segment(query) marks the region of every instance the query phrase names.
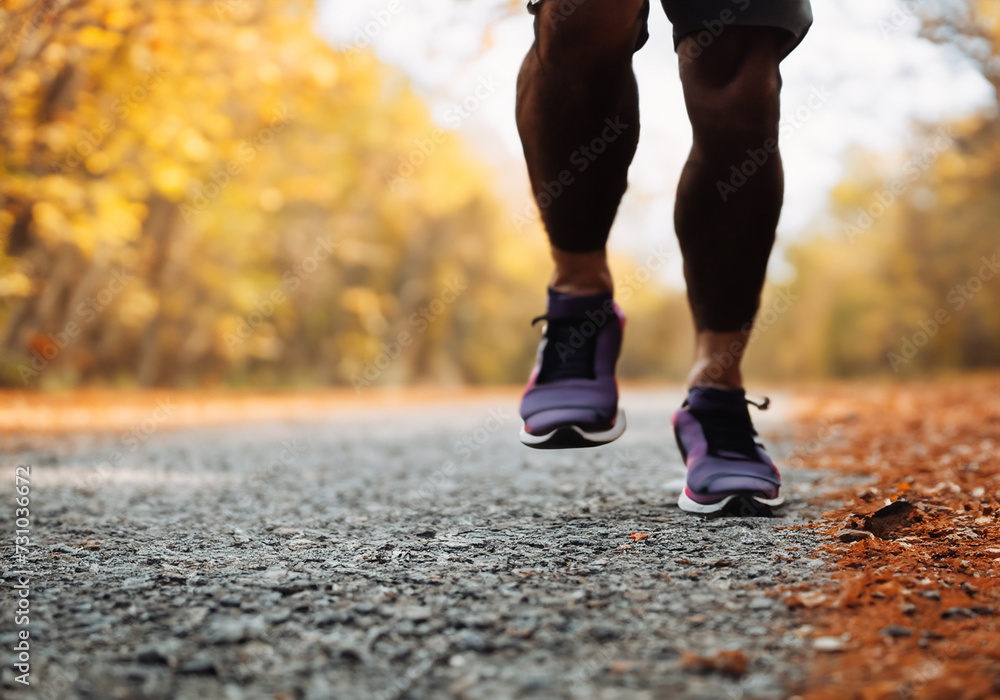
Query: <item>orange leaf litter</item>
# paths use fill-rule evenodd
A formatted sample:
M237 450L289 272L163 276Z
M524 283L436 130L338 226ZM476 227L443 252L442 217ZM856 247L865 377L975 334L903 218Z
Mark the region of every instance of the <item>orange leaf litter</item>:
M818 507L833 501L845 503L815 524L827 537L821 550L835 571L831 585L804 585L793 591L787 602L812 629L812 638L833 637L842 640L841 651L816 651L808 683L798 694L805 700L857 699L862 700L976 700L1000 696L1000 376L976 376L903 384L831 385L807 393L801 422L803 443L815 446L801 455L802 464L872 477L872 481L823 498ZM890 502L903 499L915 507L893 507L887 517L871 517ZM849 531L880 534L851 542Z

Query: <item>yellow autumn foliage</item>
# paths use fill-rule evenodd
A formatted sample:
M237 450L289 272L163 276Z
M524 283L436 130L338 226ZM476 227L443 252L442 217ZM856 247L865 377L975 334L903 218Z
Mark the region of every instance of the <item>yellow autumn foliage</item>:
M83 2L3 0L0 17L0 384L19 387L60 387L84 384L188 386L214 384L371 386L402 383L523 382L538 340L527 321L542 311L549 264L543 232L494 194L494 178L457 134L438 127L404 77L364 51L335 51L312 32L313 4L304 0L90 0ZM1000 364L1000 284L981 272L1000 246L1000 130L995 112L920 130L911 147L895 154L859 154L813 234L788 254L798 274L790 286L765 292L747 374L776 377L897 373ZM621 377L683 380L690 356L691 329L683 294L665 291L641 261L615 258L617 293L629 316ZM996 0L966 0L964 15L924 20L927 37L957 43L996 88L1000 23ZM903 177L904 190L878 211L879 196ZM944 148L933 146L942 129L950 137Z

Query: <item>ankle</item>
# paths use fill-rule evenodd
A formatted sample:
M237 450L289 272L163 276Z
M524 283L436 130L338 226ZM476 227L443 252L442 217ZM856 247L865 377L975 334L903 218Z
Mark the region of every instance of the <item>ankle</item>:
M744 389L741 373L737 371L720 372L717 367L710 364L703 364L697 363L688 376L688 388L700 387L705 388L713 388L727 390Z
M694 364L688 376L688 387L706 387L724 389L743 389L743 380L741 369L741 361L747 345L747 334L740 332L724 332L700 331L697 335L696 356Z
M556 291L567 294L579 296L609 292L613 292L613 281L604 250L580 253L563 251L553 247L552 252L555 269L549 286Z
M554 282L548 286L555 291L564 294L577 297L589 296L611 292L611 287L595 282L583 281L579 282L559 283Z

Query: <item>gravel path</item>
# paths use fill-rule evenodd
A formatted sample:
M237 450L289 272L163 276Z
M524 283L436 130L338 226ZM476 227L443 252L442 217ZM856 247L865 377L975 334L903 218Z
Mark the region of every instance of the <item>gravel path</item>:
M12 586L15 568L28 570L31 580L31 688L16 683L10 662L2 668L5 698L452 698L493 700L507 698L784 698L806 671L808 639L781 602L778 587L818 577L824 563L811 556L818 540L811 531L787 529L815 517L805 502L826 478L822 471L785 470L789 504L774 517L701 519L681 513L674 504L684 471L669 428L669 415L682 397L675 391L632 391L624 399L631 422L624 438L603 449L560 452L530 451L517 442L516 398L482 398L446 404L353 410L335 407L312 422L158 432L156 414L121 435L47 439L4 456L5 464L31 464L32 545L26 565L14 568L9 536L3 542L4 587ZM721 650L741 650L749 663L741 676L738 655L720 670L697 670L686 651L710 658ZM5 660L15 643L7 589L0 636ZM765 435L781 428L783 417L772 409L757 421ZM0 487L5 504L12 495L12 466ZM772 451L780 455L796 447L778 437ZM631 532L650 533L634 543Z

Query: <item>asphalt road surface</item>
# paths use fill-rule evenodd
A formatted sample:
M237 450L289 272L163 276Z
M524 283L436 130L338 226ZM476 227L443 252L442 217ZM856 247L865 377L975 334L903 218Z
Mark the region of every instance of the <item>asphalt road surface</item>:
M30 465L31 540L24 563L16 562L12 536L3 540L4 608L0 631L4 698L460 698L464 699L785 698L808 669L808 632L782 604L781 588L822 576L824 563L812 554L819 540L811 530L789 528L819 516L808 503L832 477L817 470L785 470L787 504L772 517L706 519L684 514L674 505L684 472L668 421L682 394L652 389L625 393L630 426L623 439L602 449L536 452L519 445L516 399L510 396L378 408L338 406L312 420L167 431L153 413L120 434L39 437L4 455L3 500L12 503L15 464ZM773 396L777 409L759 415L758 424L778 457L803 448L781 437L788 433L782 398ZM30 630L30 687L15 681L14 648L22 628ZM29 578L30 623L13 626L19 576ZM708 657L732 649L743 653L720 671L692 666L690 653Z

